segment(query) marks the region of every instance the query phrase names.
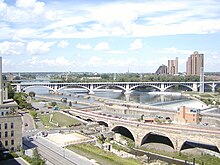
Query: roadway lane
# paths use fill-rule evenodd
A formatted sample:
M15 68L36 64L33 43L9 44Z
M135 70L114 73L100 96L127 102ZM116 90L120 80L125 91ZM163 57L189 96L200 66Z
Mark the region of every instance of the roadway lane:
M54 165L75 165L75 164L79 165L81 164L86 165L90 165L94 164L93 162L86 158L73 152L54 143L53 143L42 137L36 137L38 138L34 138L34 140L30 142L30 141L23 140L23 143L25 147L32 148L37 147L39 152L42 156L44 158Z
M29 113L25 113L24 115L23 113L22 120L22 124L23 122L22 127L23 132L30 131L31 130L35 130L35 128L34 121L32 117ZM27 123L26 127L25 124L25 123Z

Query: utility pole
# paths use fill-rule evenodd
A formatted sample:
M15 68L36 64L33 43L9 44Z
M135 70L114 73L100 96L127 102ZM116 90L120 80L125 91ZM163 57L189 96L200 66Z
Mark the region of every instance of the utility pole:
M204 68L202 67L200 67L200 93L204 93Z

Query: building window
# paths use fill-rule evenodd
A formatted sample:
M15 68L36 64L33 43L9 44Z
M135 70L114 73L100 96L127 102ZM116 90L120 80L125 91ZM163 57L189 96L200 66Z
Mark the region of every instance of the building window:
M0 131L1 129L1 123L0 125Z
M5 146L8 146L8 141L6 139L5 144Z
M11 143L11 145L14 145L14 140L12 138Z
M14 131L12 129L11 133L11 137L15 136L14 135Z
M0 139L1 137L1 131L0 133ZM0 143L1 143L1 142L0 141Z
M8 133L9 132L5 131L5 137L8 137Z
M7 129L7 123L5 123L5 129Z
M1 116L4 116L4 112L1 112Z
M11 124L11 129L15 128L14 127L14 124L12 122Z

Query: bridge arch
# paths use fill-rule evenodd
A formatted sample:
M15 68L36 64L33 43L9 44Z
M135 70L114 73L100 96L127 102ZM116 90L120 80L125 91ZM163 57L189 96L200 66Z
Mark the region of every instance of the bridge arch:
M168 89L177 85L181 86L186 87L192 91L193 91L193 87L189 86L190 85L180 84L173 84L168 86L163 90L166 91Z
M22 88L22 91L26 91L27 89L37 87L41 87L46 88L55 92L56 91L52 88L48 86L38 86L32 85L34 86L29 86Z
M172 142L169 137L159 134L158 134L151 132L147 134L142 138L141 145L143 145L149 143L159 143L167 145L173 148L174 150L174 146Z
M160 91L161 91L161 87L160 89L158 86L147 84L144 84L140 85L136 85L132 87L129 89L130 91L136 89L134 88L143 87L148 87L146 86L151 87L152 87Z
M115 126L112 130L113 132L118 133L129 138L135 142L135 140L134 136L129 129L123 126Z
M94 90L99 89L103 87L108 86L116 87L123 90L123 91L127 91L126 90L123 86L111 84L104 84L106 85L101 85L95 88L94 89Z
M66 85L64 86L63 86L57 89L59 90L56 91L60 92L59 91L68 87L79 87L85 89L89 92L90 92L90 89L87 87L80 85Z
M220 153L218 147L214 145L207 144L195 142L189 141L185 141L182 145L180 149L180 151L188 149L199 148L205 149L219 153Z

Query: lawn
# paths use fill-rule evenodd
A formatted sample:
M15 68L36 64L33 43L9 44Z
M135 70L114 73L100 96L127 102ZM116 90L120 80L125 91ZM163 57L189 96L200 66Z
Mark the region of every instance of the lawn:
M112 164L117 165L127 164L132 165L138 165L142 164L140 161L132 158L126 158L126 159L119 157L116 155L110 152L105 151L97 147L90 144L80 144L78 145L74 145L67 147L69 149L77 153L90 159L95 159L99 164L112 165Z
M55 123L59 123L60 128L61 127L66 126L68 127L69 125L78 124L81 122L77 120L66 115L62 114L58 112L57 112L53 113L53 115L52 122ZM49 123L50 114L45 114L47 115L40 115L39 117L41 121L44 126L56 127L56 126Z
M196 163L201 164L202 164L202 162L206 165L215 165L220 164L220 158L214 157L216 156L204 155L195 155L182 153L180 154L179 152L175 152L161 151L153 149L148 149L144 147L141 147L140 149L154 153L155 153L166 156L172 157L183 160L187 160L188 162L192 162L194 157L196 161Z

